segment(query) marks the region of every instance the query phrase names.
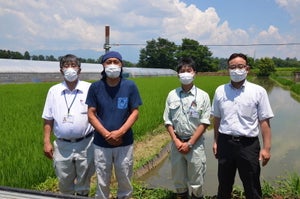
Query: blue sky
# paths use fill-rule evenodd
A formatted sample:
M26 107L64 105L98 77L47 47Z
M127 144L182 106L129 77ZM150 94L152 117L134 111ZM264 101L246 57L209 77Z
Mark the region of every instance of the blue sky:
M120 51L126 61L137 62L139 58L139 50L145 46L147 41L161 37L179 45L184 37L196 40L203 45L207 45L214 56L227 58L232 52L242 52L256 58L265 57L296 58L300 61L300 45L258 46L225 46L229 45L268 44L281 44L300 43L300 0L162 0L113 0L107 1L87 0L83 1L75 0L16 0L12 1L0 1L0 49L23 52L28 51L32 54L53 55L57 57L70 52L85 58L97 58L104 53L103 46L105 42L104 32L106 24L110 26L110 44L141 44L139 45L112 45L111 50Z

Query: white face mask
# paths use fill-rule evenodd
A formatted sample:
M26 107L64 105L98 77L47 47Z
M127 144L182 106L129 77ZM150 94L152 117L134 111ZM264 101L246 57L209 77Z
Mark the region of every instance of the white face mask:
M66 69L63 69L64 76L65 80L67 80L69 82L75 82L73 81L77 80L78 76L78 69L75 69L71 67L70 67Z
M185 72L183 73L179 73L179 77L180 81L183 85L187 85L192 83L194 79L194 75L193 73Z
M231 69L229 70L231 79L234 82L240 82L244 80L247 76L247 72L248 73L245 68L241 69Z
M116 78L120 76L121 71L121 67L117 65L112 64L110 65L109 65L105 67L105 71L106 75L110 78Z

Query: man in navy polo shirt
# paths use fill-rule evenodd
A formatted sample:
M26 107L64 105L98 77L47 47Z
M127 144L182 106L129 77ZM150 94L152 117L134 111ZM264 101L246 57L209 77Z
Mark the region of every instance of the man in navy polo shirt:
M117 198L127 199L131 198L133 190L131 183L131 180L133 172L133 132L131 128L138 118L139 111L138 108L142 103L137 87L133 81L122 78L122 65L123 67L122 56L117 52L111 51L102 56L101 62L104 69L102 72L102 79L92 84L89 90L86 102L88 105L88 117L90 122L95 129L95 133L94 142L95 150L94 154L96 170L98 180L96 198L99 199L108 199L110 191L109 187L113 166L118 184Z

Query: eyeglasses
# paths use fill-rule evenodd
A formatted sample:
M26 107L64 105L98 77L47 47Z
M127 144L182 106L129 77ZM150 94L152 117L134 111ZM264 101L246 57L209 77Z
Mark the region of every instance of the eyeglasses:
M65 68L69 68L70 67L75 68L79 66L75 63L73 62L66 62L68 63L64 63L63 66Z
M238 64L236 65L229 65L229 69L236 69L239 68L237 69L242 69L248 66L243 64Z

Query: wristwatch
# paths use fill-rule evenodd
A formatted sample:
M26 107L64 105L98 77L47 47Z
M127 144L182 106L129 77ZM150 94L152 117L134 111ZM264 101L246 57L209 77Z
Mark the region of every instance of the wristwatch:
M190 148L194 147L193 146L190 142L187 142L187 143L189 147Z

